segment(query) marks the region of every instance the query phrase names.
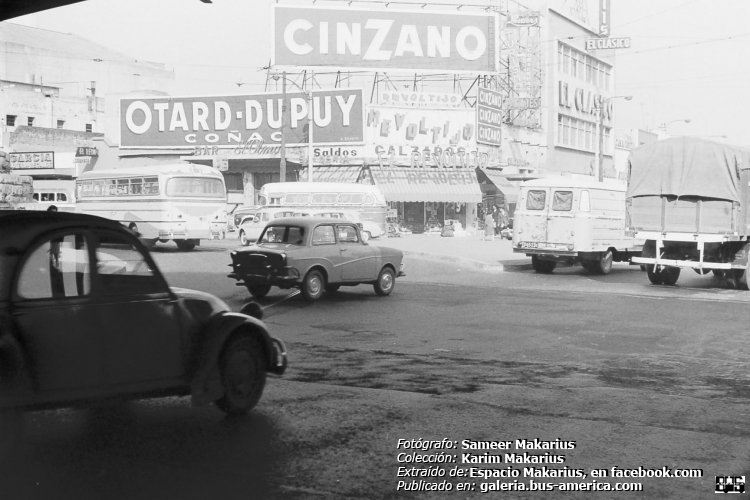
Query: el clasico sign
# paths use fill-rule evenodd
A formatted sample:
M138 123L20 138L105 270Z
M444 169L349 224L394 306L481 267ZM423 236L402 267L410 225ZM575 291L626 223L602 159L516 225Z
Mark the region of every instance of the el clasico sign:
M457 13L393 10L381 10L375 11L340 8L274 6L273 64L282 66L369 69L387 70L398 69L425 72L473 72L481 73L497 71L497 41L492 34L498 33L498 19L495 13Z

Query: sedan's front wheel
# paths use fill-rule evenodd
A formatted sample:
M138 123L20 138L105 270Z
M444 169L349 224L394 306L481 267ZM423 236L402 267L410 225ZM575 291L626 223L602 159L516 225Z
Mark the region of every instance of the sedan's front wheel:
M254 298L259 299L264 298L269 292L272 286L268 285L246 285L249 292Z
M309 301L314 301L319 299L323 294L325 290L325 280L320 271L315 270L311 270L305 277L301 287L301 291L305 299Z
M390 295L393 290L395 286L395 276L393 270L389 267L384 267L380 272L378 276L377 280L374 285L374 289L377 295L381 296L385 296Z
M226 347L220 358L220 371L225 393L223 397L216 401L216 405L228 415L239 415L247 413L257 404L261 397L266 381L266 369L262 347L257 340L243 335L231 340Z

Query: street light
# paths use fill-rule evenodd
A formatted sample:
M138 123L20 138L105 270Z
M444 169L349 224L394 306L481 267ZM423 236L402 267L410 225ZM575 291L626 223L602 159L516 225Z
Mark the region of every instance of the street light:
M595 157L595 162L597 170L598 181L603 182L603 156L604 134L604 112L603 114L604 107L608 105L613 100L621 98L627 101L633 100L631 95L624 95L622 96L614 96L601 100L597 109L598 113L597 122L597 145Z
M281 128L280 161L280 182L286 182L286 135L285 135L287 107L286 102L287 93L286 88L287 78L284 70L280 77L278 74L273 76L274 80L282 79L282 105ZM308 182L313 182L313 126L314 118L312 82L310 90L305 90L293 81L289 81L296 87L306 95L308 110L308 139L307 143L308 155L308 167L307 178Z
M667 128L670 124L674 123L678 123L680 122L688 124L692 121L690 118L685 118L681 119L677 119L666 122L664 122L657 127L661 129L666 133Z

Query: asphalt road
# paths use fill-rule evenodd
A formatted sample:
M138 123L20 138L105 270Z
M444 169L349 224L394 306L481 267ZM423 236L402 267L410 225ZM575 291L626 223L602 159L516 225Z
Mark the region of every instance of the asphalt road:
M507 267L504 273L485 273L447 261L411 259L392 297L376 297L370 285L347 288L312 305L275 288L263 302L269 328L287 343L291 365L284 377L271 379L259 407L249 418L226 419L214 408L191 408L187 398L165 398L91 410L68 410L27 414L25 439L14 465L2 471L3 498L243 499L264 498L612 498L612 493L509 492L481 494L480 489L499 485L495 479L443 477L398 477L399 467L429 469L432 463L398 462L414 456L414 449L397 448L399 439L462 440L510 442L518 454L516 439L574 443L573 449L530 451L564 463L482 465L497 469L530 467L585 471L587 478L533 478L538 483L581 482L589 485L640 482L643 491L619 494L617 498L704 498L714 494L715 477L750 473L750 378L747 341L750 293L727 289L709 277L683 275L679 287L656 287L635 267L618 265L609 276L591 276L576 268L557 269L553 275L537 275L526 266ZM227 277L228 249L216 243L186 254L161 246L154 254L172 285L202 289L220 296L236 310L250 297ZM398 480L408 486L419 480L453 486L450 492L397 492ZM633 469L642 476L687 469L700 470L701 477L611 477L620 469ZM418 456L462 460L464 450L416 450ZM530 484L529 477L499 479L505 485ZM594 479L591 469L605 469L610 477ZM456 491L460 482L475 491ZM456 470L451 462L443 470Z

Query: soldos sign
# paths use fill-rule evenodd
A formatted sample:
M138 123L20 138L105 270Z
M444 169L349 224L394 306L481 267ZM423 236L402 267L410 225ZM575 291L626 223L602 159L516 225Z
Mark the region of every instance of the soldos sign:
M307 67L320 66L333 68L404 69L411 71L462 72L496 72L497 48L493 33L497 33L498 20L496 14L439 13L435 12L394 10L374 11L351 9L312 8L276 6L274 10L273 65Z

